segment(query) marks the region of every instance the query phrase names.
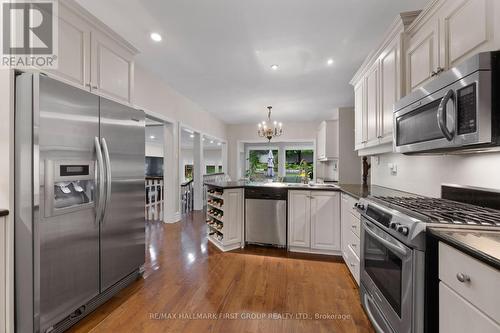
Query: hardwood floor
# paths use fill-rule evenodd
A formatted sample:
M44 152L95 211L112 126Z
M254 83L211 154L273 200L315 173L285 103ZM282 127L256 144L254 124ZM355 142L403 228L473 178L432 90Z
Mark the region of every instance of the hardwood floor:
M287 254L285 250L252 247L226 253L222 253L207 241L203 213L195 212L176 224L149 223L147 230L146 270L143 279L131 285L72 328L72 332L272 332L374 332L359 302L358 290L343 262L323 256Z

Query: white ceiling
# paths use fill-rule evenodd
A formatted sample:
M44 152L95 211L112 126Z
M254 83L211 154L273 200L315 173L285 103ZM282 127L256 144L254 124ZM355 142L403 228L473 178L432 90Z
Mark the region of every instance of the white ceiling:
M318 120L328 118L333 107L353 105L353 91L348 82L369 52L380 42L383 34L399 12L423 8L429 0L213 0L209 1L191 0L77 0L80 4L129 41L140 50L137 61L141 66L153 71L174 88L227 123L239 123L258 122L266 117L266 105L273 105L273 118L284 122L291 121ZM162 33L163 42L155 43L148 36L153 31ZM279 70L273 71L269 68L273 64L279 64ZM331 67L325 64L330 57L335 61Z

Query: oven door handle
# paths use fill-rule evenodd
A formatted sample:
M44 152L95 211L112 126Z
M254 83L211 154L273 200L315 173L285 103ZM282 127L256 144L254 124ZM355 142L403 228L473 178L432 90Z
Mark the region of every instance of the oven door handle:
M365 226L364 229L367 233L385 246L398 254L405 257L407 253L406 249L402 248L399 246L392 243L381 237L373 231L367 226Z
M373 303L373 302L370 296L366 293L364 295L364 301L366 305L365 309L366 309L367 316L368 316L374 328L377 333L384 333L384 331L382 328L375 319L375 318L370 309Z
M446 123L445 119L447 115L447 105L448 101L453 100L454 96L454 90L450 89L442 99L439 105L437 115L438 126L448 141L452 141L452 140L454 136L455 132L454 128L450 131L446 125Z

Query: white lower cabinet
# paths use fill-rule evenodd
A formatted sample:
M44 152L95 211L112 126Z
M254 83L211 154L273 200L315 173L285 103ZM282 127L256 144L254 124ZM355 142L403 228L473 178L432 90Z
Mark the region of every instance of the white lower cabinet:
M360 218L359 213L353 209L354 205L358 200L344 193L341 194L341 234L342 238L341 242L342 246L342 256L355 280L359 286L360 268L360 252L361 248L360 235Z
M440 241L439 246L439 321L440 333L463 332L500 333L500 314L499 310L500 302L500 271L499 271Z
M289 191L288 198L288 238L288 243L290 247L297 247L310 248L310 214L311 208L310 195L310 191Z
M341 247L340 238L340 197L339 192L331 191L289 191L288 198L288 246L290 251L329 254L340 254Z
M439 333L445 333L468 332L495 333L500 333L500 326L471 304L450 288L445 283L441 282L439 284Z

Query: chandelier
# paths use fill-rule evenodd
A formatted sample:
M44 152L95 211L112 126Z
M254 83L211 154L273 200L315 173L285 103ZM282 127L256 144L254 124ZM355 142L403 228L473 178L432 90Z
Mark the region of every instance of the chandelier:
M263 122L258 124L258 133L259 137L266 137L270 142L272 138L281 136L283 132L282 127L282 122L278 123L277 121L271 122L271 114L272 106L267 106L268 112L268 123L265 121L261 121Z

